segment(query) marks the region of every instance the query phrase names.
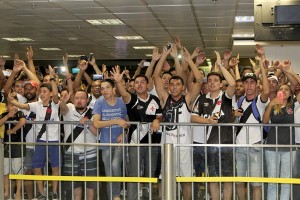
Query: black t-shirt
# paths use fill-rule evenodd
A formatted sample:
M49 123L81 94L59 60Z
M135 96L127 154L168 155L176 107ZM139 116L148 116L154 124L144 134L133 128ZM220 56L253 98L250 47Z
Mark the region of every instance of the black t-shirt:
M161 115L162 111L159 99L155 96L151 94L150 93L148 97L145 101L139 98L135 94L131 94L131 98L130 103L126 104L129 121L136 122L144 122L146 123L151 122L155 119L157 115ZM128 142L130 142L132 134L137 127L136 125L131 125L129 129L129 133ZM142 138L140 138L140 143L148 143L148 133ZM159 141L158 140L156 133L152 134L152 143L156 143Z
M272 124L276 124L278 125L277 134L277 144L282 145L286 145L295 144L295 129L293 126L292 128L287 126L280 126L280 124L293 124L294 122L294 104L292 104L292 106L288 108L286 107L281 108L281 112L277 114L274 113L274 108L272 108L270 115L270 120ZM269 131L268 133L267 144L276 144L276 128L275 126L271 126ZM279 147L278 150L287 151L291 150L288 148ZM276 148L268 148L268 150L276 150ZM292 134L289 133L292 132Z
M232 123L232 99L228 98L225 94L226 93L221 93L220 97L214 100L210 98L207 98L208 95L203 95L199 96L194 105L198 107L198 115L205 118L208 118L216 113L219 115L218 123ZM207 143L210 144L229 144L233 143L233 134L232 127L230 126L221 126L219 131L219 127L217 126L212 126L210 134L208 140L207 138ZM207 126L207 135L208 134L209 126ZM219 141L219 132L221 137L220 136L221 141Z
M8 159L11 154L11 158L18 158L22 157L22 146L23 148L23 153L25 153L25 145L13 144L10 145L10 148L8 144L4 144L4 157ZM10 129L14 128L16 124L7 124L6 122L5 127L4 142L24 142L25 140L25 136L22 137L22 132L20 128L15 134L11 134L9 135L5 132L9 129ZM25 118L24 114L22 111L18 111L15 115L14 117L8 119L7 121L18 121L22 118L26 119ZM1 114L0 118L2 118L8 114L8 112L5 112Z

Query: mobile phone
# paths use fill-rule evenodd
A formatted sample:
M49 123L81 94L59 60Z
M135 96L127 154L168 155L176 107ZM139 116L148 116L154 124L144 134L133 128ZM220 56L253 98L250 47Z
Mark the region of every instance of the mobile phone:
M94 81L97 80L103 80L104 77L103 74L94 74L93 73L92 78Z
M84 61L88 62L88 57L86 56L80 56L80 60L86 60Z
M277 94L277 99L279 104L283 104L283 92L282 91L278 91Z
M143 66L144 64L144 68L145 67L150 65L150 62L144 62Z
M91 61L93 57L93 53L90 53L88 59L89 63Z
M2 70L3 73L5 77L9 77L11 74L11 72L6 70Z
M72 73L75 74L79 73L80 69L78 68L72 68Z
M56 75L57 74L61 74L65 72L66 71L66 67L55 67L53 68Z

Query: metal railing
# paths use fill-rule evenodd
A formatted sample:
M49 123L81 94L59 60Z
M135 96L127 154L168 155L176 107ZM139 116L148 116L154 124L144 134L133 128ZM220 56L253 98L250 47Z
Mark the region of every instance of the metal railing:
M298 188L296 184L300 183L299 177L300 169L296 169L300 164L293 165L294 161L292 155L290 160L291 164L289 170L293 177L297 176L297 178L276 178L280 176L277 173L275 178L268 178L265 161L265 149L274 147L277 154L279 154L279 148L287 148L289 152L293 152L300 147L300 145L267 145L262 141L256 144L215 144L193 144L192 140L186 144L164 144L166 133L166 128L163 128L161 133L162 137L162 143L143 144L121 143L123 144L109 143L104 144L97 142L99 135L96 136L94 143L69 143L71 151L71 161L72 165L77 164L74 158L74 147L79 146L84 148L83 169L87 167L86 158L87 148L92 147L96 148L97 176L87 176L87 173L80 176L64 176L64 168L60 168L59 176L50 176L49 158L46 157L46 164L43 176L18 174L10 174L9 193L13 193L12 182L16 179L22 180L22 192L25 191L25 180L45 180L45 194L49 195L51 186L51 180L59 181L58 191L61 199L74 199L74 193L67 192L65 186L65 182L72 182L71 191L74 191L76 182L83 181L83 188L87 188L89 182L97 182L95 199L109 199L113 189L112 182L118 182L121 186L121 195L124 200L131 183L139 183L133 187L137 187L138 192L137 199L141 199L142 196L151 199L157 199L162 198L168 200L181 199L183 193L183 189L180 183L193 183L192 190L192 199L209 199L212 193L209 191L210 183L218 182L220 200L222 199L224 183L234 183L246 182L245 191L248 199L252 199L251 188L251 183L262 182L262 199L265 199L267 194L267 183L272 183L276 184L276 194L278 198L280 194L280 183L285 183L289 184L290 190L290 199L300 199L297 193L293 192L293 188ZM232 149L233 159L231 168L233 176L223 176L223 172L222 159L220 153L218 158L219 177L210 177L209 169L208 150L212 147L217 147L221 153L226 148ZM111 150L115 148L120 148L122 153L121 176L117 177L105 176L105 172L102 160L102 152L101 147L106 147ZM176 168L179 164L180 158L176 156L181 147L189 147L192 160L191 170L194 172L194 176L186 177L176 177ZM261 172L263 177L252 177L248 174L250 167L250 152L251 148L260 148L264 150L260 151L262 165ZM247 176L243 177L236 177L236 149L242 147L246 149ZM195 174L195 169L193 155L193 149L200 146L204 151L204 155L203 160L197 161L203 165L202 174ZM128 176L128 170L130 166L128 153L132 148L136 148L136 155L137 171L136 176L132 177ZM174 125L191 127L200 126L218 126L220 138L221 136L220 128L226 126L233 126L232 135L233 142L236 138L235 131L236 124L201 125L192 123L181 123ZM64 152L62 147L66 145L59 137L57 142L51 143L37 144L47 146L47 155L49 146L60 146L60 166L63 166L63 162ZM36 141L30 142L12 142L10 140L6 143L10 149L12 145L37 145ZM153 174L153 170L149 170L147 174L146 164L154 167L161 166L161 178L158 177L159 171ZM76 122L47 122L47 124L55 124L58 126L70 124L75 128ZM260 126L262 135L263 124L238 124L238 126L246 126L249 134L249 127L254 126ZM233 184L232 189L232 199L238 199L237 194L237 185ZM161 155L161 162L152 163L152 158L154 154ZM0 160L4 161L3 157L4 153L3 143L0 143ZM281 127L300 127L300 124L280 124ZM33 130L35 130L35 126L44 122L27 122L33 125ZM138 132L142 124L135 122L131 122L130 125L137 125ZM0 198L4 200L4 191L2 187L0 190ZM0 164L0 174L4 174L3 164ZM162 127L175 124L167 123L161 123ZM0 184L4 185L3 175L0 179ZM12 162L9 165L9 172L12 172ZM126 132L123 130L123 139L126 139ZM21 161L23 166L25 157L21 157ZM22 129L21 134L21 138L25 138ZM112 160L112 156L110 153L109 157L110 163ZM34 195L38 189L34 186ZM83 198L87 199L86 190ZM88 124L83 128L86 132ZM270 124L269 126L280 126L275 124ZM149 141L151 141L151 134L149 134ZM21 148L22 154L26 152ZM12 124L16 122L6 122ZM150 128L150 123L146 125ZM148 161L143 158L148 157ZM22 198L25 199L24 192ZM140 158L141 153L144 157ZM276 157L275 166L278 158ZM296 156L299 159L300 154ZM144 148L147 149L145 154ZM276 134L280 134L277 130Z

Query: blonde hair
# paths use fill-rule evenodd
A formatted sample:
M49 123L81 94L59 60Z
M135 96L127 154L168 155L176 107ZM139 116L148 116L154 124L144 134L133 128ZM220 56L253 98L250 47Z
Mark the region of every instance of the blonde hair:
M286 109L290 108L292 106L293 102L293 93L291 89L290 85L286 84L288 83L284 83L278 86L278 90L279 90L281 86L285 85L288 86L288 87L290 91L290 96L288 97L286 105L285 104ZM282 106L279 104L275 104L273 108L274 108L274 113L275 115L281 113L282 113L282 108L281 110Z

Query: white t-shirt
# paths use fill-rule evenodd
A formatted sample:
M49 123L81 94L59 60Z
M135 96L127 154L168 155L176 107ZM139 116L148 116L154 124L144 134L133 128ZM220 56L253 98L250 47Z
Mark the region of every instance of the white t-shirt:
M97 139L95 135L86 127L82 126L84 129L83 130L77 138L72 143L80 144L87 143L97 143ZM63 117L64 121L70 121L77 122L83 118L88 110L88 109L83 113L80 114L75 108L75 107L72 103L68 103L67 106L69 110ZM80 124L64 124L64 131L65 135L64 140L66 142L68 138L74 129L77 125L81 126ZM85 150L88 151L96 148L95 146L91 146L91 147L86 146L74 145L74 152L77 153L81 153L85 151ZM72 148L71 147L66 151L71 152Z
M59 141L60 137L60 124L47 124L46 128L46 132L44 133L40 139L40 140L47 141ZM36 120L34 121L45 121L45 117L48 106L43 106L42 102L39 101L37 102L28 103L30 110L31 111L36 113ZM52 100L51 102L51 111L52 109L50 120L48 121L60 121L59 118L58 112L59 106L59 101L56 105ZM36 124L35 131L35 133L36 137L37 137L42 127L42 124Z
M23 96L17 93L16 95L17 95L18 102L19 102L23 104L27 102L27 99Z
M94 105L97 99L94 95L89 95L89 98L92 98L88 106L89 108L93 109L94 107Z
M261 132L262 132L261 126L249 126L249 129L247 129L247 126L243 126L236 138L236 144L253 144L261 141L262 139L261 135L262 136ZM261 101L261 95L258 95L256 105L262 120L265 109L269 102L269 100L265 103ZM251 106L252 101L248 102L245 97L241 106L245 112L247 108L249 107L247 106ZM252 112L246 122L247 123L259 123L255 118Z
M295 124L300 123L300 105L298 101L296 103L295 101L294 114L294 122ZM300 127L295 127L295 141L296 143L300 143ZM297 116L299 117L296 117Z

